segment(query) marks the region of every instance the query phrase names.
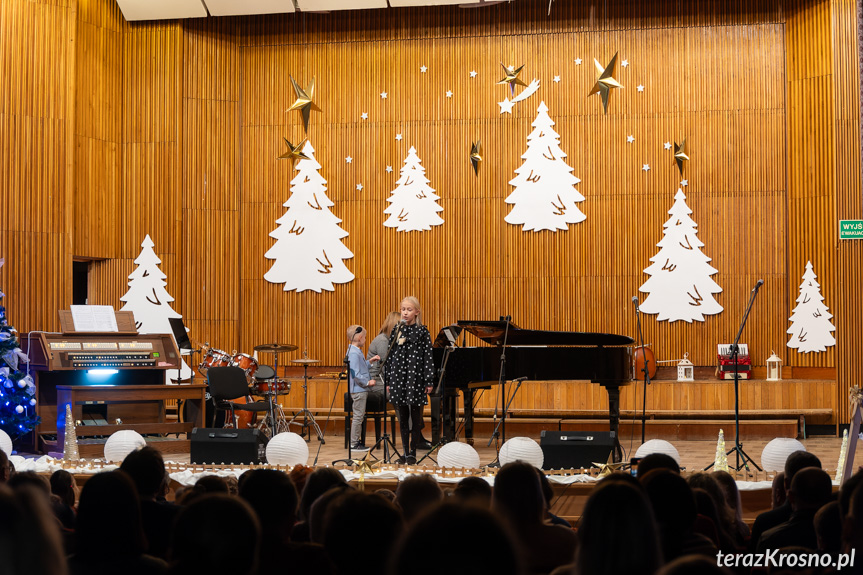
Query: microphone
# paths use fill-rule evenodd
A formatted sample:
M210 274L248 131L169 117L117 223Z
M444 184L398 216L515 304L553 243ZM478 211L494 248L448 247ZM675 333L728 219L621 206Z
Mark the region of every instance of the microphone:
M763 279L759 279L753 289L753 291L757 291L764 283L764 281Z
M360 326L358 326L355 331L355 334L353 335L356 335L362 332L363 330L364 329Z
M406 323L407 323L405 319L400 319L399 322L400 325L406 325Z
M525 376L512 380L514 382L520 382L518 383L525 381L529 379L527 376Z
M633 296L632 301L632 302L634 305L637 312L639 311L639 309L638 296Z

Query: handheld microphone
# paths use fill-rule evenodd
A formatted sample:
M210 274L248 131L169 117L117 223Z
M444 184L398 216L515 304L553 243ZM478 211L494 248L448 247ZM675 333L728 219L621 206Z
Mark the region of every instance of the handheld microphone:
M407 323L405 319L400 319L399 324L402 325L406 325L406 323Z

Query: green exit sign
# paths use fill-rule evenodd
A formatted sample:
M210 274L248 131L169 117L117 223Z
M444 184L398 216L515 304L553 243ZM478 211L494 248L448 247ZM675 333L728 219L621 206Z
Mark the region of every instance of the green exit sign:
M863 239L863 220L840 220L839 225L839 240L848 239Z

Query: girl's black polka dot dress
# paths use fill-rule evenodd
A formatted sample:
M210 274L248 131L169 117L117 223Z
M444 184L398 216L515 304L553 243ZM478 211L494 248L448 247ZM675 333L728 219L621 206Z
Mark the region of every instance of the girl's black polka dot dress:
M390 395L391 403L396 406L405 405L426 405L428 401L424 388L432 386L434 378L434 370L431 339L428 329L424 326L415 324L402 326L400 339L404 337L404 341L401 345L396 341L386 362L384 378L390 389ZM398 326L392 333L391 338L395 338L398 333Z

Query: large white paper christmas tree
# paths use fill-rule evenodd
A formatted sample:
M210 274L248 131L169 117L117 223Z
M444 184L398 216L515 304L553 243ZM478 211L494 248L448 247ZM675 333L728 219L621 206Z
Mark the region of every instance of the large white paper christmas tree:
M807 261L806 267L800 287L796 305L789 320L793 323L786 332L792 336L786 345L790 348L794 348L803 353L825 351L826 347L835 345L835 339L831 333L836 330L830 320L833 316L823 302L824 298L821 294L820 285L817 281L811 261Z
M276 260L263 277L271 283L284 283L284 291L334 291L334 284L348 283L354 279L354 275L346 266L343 260L353 258L353 253L340 241L349 234L339 226L342 221L329 210L334 204L326 194L326 180L317 172L322 166L314 159L314 148L308 141L302 150L309 159L300 159L295 166L298 173L291 182L291 195L284 204L287 210L276 222L279 226L269 234L277 241L265 254L266 258Z
M169 319L183 317L169 305L175 300L166 289L166 276L159 267L162 262L153 249L155 245L148 234L141 245L142 250L134 262L138 267L128 277L129 290L119 299L126 303L119 311L133 311L138 332L144 334L173 334ZM191 375L191 371L185 361L181 361L180 379L188 379ZM176 378L178 373L169 371L165 376L170 379Z
M397 181L397 186L392 192L387 201L391 204L383 211L390 216L383 224L388 227L394 227L398 231L419 231L430 230L432 226L440 225L445 221L437 214L444 209L436 203L439 197L429 185L430 180L425 177L425 171L414 147L411 147L400 171L401 176Z
M584 221L587 216L576 206L586 198L574 188L581 180L572 174L573 169L564 160L567 156L559 146L559 134L552 129L554 123L547 113L549 108L541 101L535 121L531 125L535 128L528 137L528 149L521 157L526 161L515 170L516 176L509 183L516 187L505 201L514 206L504 220L512 225L523 225L523 231L566 230L569 224Z
M657 321L704 321L704 316L717 314L724 310L712 296L723 289L710 277L718 271L708 263L712 260L699 249L705 245L697 238L697 223L688 216L693 212L686 203L686 198L682 190L678 188L673 206L668 212L671 216L664 224L663 238L656 245L662 249L650 259L653 263L644 270L651 277L639 288L641 292L649 294L640 307L641 311L650 314L658 314Z

